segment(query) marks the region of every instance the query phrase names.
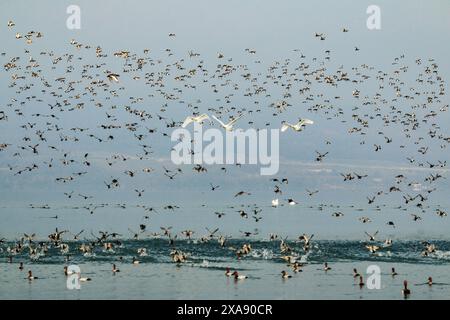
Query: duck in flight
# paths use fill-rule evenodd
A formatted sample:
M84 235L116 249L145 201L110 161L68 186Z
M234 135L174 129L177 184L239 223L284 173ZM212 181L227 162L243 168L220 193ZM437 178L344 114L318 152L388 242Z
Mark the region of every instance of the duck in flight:
M319 192L319 190L309 191L311 190L306 189L307 192L310 197Z
M108 80L112 82L119 82L119 75L114 73L108 73L107 76Z
M377 251L381 248L375 245L367 245L366 247L369 251L369 252L373 254L377 252Z
M377 231L372 235L367 232L364 233L369 237L369 241L375 241L375 238L378 233L378 231Z

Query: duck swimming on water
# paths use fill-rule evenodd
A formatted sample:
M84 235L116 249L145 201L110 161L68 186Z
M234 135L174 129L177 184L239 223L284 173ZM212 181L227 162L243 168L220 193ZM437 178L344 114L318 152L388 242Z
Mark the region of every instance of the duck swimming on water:
M407 280L404 280L403 284L404 286L403 290L402 288L402 293L405 299L408 298L411 293L410 288L409 290L407 286L408 284Z
M362 276L359 276L359 284L358 284L361 290L365 285L365 284Z
M31 281L34 280L38 279L38 277L33 276L31 269L30 271L29 269L27 279Z
M398 274L395 269L396 268L392 267L391 272L392 277L395 277L397 274L398 276Z
M245 275L241 275L237 272L239 271L235 271L231 274L233 275L235 280L243 280L248 278L249 277Z

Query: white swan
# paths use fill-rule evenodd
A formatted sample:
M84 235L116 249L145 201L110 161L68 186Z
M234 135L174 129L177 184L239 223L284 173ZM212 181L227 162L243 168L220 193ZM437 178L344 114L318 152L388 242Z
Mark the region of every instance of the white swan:
M233 126L237 121L238 120L242 117L242 115L238 116L239 117L234 118L227 124L225 124L220 120L213 115L212 114L212 118L213 118L227 131L231 131L233 130Z
M286 122L284 122L281 128L281 132L285 132L288 128L292 128L293 130L298 132L302 131L304 125L305 126L307 124L313 124L315 123L311 120L307 119L300 119L298 123L294 125Z
M204 120L208 120L210 119L208 115L206 114L202 114L198 116L188 116L184 121L181 127L183 128L187 127L190 123L195 122L202 124Z

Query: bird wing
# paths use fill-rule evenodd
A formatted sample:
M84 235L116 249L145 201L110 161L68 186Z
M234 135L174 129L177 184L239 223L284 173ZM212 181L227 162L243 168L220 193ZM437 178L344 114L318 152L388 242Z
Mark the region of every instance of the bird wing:
M232 119L227 125L228 126L230 126L237 122L243 115L241 115L237 117Z
M210 119L208 115L206 114L201 114L201 115L197 117L197 121L201 122L208 119L208 120Z
M306 124L314 124L314 122L312 120L308 119L303 119L298 123L302 126Z
M288 123L284 123L281 128L281 132L285 132L288 128L292 128L294 126Z
M225 127L226 126L223 122L213 115L212 114L212 118L218 122L219 122L219 125L220 123L222 127Z
M220 228L216 228L216 229L212 231L208 228L205 229L212 235L214 235L219 229Z
M194 121L192 116L188 116L184 121L182 125L180 126L183 128L184 128Z

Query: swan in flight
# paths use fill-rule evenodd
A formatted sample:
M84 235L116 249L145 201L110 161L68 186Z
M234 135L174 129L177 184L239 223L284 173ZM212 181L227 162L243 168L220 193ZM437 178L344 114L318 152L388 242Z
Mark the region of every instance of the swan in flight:
M216 120L226 131L232 131L233 129L233 125L243 116L241 115L237 117L232 119L228 124L224 124L223 122L213 115L212 114L212 118Z
M290 124L286 122L283 122L281 129L281 132L285 132L288 128L292 128L293 130L298 132L302 131L304 125L305 126L307 124L311 124L315 123L311 120L307 119L300 119L298 123L294 125Z
M202 124L204 120L208 120L210 119L208 115L206 114L202 114L198 116L188 116L184 121L181 127L183 128L187 127L190 123L195 122Z

